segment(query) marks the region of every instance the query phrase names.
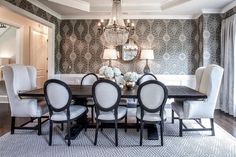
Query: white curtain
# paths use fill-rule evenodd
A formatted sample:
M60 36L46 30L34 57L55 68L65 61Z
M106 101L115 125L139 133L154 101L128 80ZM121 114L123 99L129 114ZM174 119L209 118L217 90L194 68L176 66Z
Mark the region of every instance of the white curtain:
M236 117L236 76L235 78L236 72L236 64L235 66L236 60L236 15L234 15L222 21L221 36L221 65L224 69L224 74L223 78L222 83L220 98L220 109L225 112Z

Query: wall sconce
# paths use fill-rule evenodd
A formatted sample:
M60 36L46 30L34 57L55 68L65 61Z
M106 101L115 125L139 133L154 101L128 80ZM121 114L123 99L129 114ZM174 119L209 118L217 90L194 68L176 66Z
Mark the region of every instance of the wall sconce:
M150 59L154 59L154 54L153 50L142 50L141 52L140 59L145 59L146 60L146 64L144 68L144 71L142 72L146 73L150 73L150 69L148 65L148 60Z

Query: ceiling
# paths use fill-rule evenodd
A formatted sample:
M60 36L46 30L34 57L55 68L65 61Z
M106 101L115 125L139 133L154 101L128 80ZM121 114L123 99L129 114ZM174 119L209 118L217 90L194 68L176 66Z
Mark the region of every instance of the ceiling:
M194 18L198 17L201 13L219 13L224 12L225 9L231 7L236 6L236 0L122 0L122 10L124 18L136 19L141 18L147 19L148 18ZM38 6L58 16L63 19L92 19L109 18L110 16L111 8L112 4L112 0L27 0Z

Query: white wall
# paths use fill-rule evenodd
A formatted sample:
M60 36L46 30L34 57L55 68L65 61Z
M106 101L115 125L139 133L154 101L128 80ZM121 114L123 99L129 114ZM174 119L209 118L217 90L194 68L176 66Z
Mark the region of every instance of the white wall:
M29 65L30 61L30 29L32 28L36 30L45 34L48 34L48 27L30 19L20 15L10 10L3 7L0 7L0 22L6 23L6 24L15 26L16 23L18 28L18 29L22 29L22 32L20 41L18 41L20 44L22 48L22 51L20 55L20 59L19 59L18 63L23 64Z
M12 27L9 27L2 35L1 33L0 40L0 58L10 58L10 62L13 63L15 63L16 59L17 46L16 35L16 28Z

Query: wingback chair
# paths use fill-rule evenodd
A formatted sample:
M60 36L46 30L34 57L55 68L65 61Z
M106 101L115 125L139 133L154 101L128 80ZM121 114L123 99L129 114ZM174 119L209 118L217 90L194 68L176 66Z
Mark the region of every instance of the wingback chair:
M182 132L185 131L198 131L211 130L213 136L215 135L214 128L214 113L220 88L223 74L223 68L217 65L209 65L206 67L201 67L197 69L195 74L196 76L196 90L207 95L207 99L200 101L181 101L177 100L171 104L172 106L172 122L174 122L174 112L178 115L179 123L179 136L182 136ZM211 128L189 129L183 129L183 120L189 119L193 119L201 125L201 118L209 118L211 123Z
M11 134L14 134L14 130L17 129L27 129L38 130L38 135L42 134L41 133L41 121L42 115L46 113L48 110L46 104L45 105L41 104L39 105L37 100L35 99L20 99L17 92L27 90L31 90L36 88L36 69L32 66L27 66L15 64L16 65L9 65L5 66L2 68L3 72L3 76L5 81L11 112ZM24 125L22 125L18 127L15 126L15 118L17 117L26 117L37 118L38 120L38 125L34 127L24 127Z

